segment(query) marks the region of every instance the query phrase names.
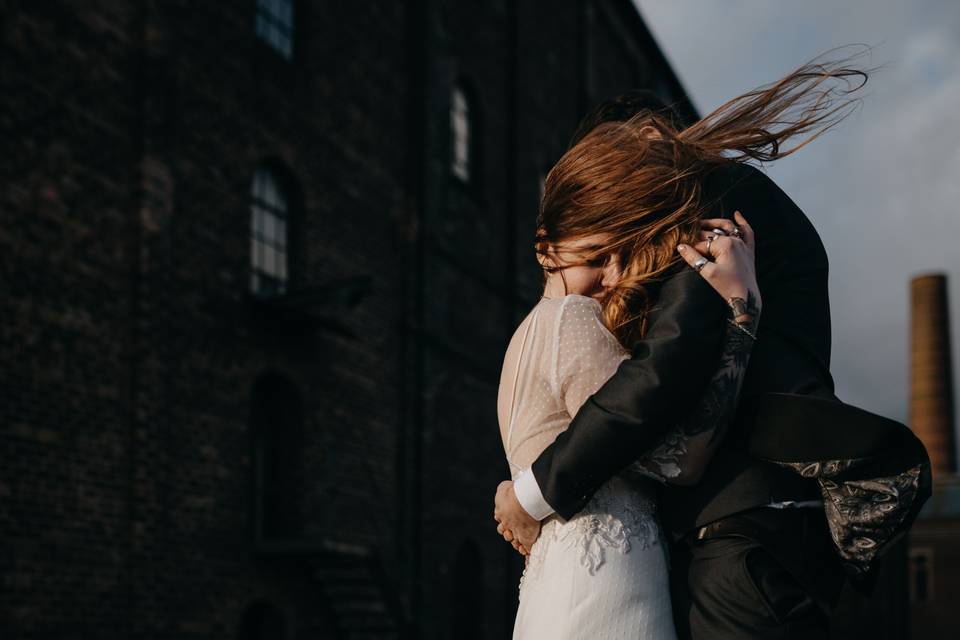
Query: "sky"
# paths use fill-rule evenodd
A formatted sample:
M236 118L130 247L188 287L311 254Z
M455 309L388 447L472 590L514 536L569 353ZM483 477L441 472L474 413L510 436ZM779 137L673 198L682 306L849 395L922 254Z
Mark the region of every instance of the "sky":
M914 276L934 272L948 274L955 395L960 400L960 153L960 3L953 0L808 0L801 2L762 0L634 0L701 115L743 92L778 79L818 54L842 45L865 43L873 48L862 64L879 68L864 87L862 108L827 134L790 157L767 165L767 173L805 212L820 232L830 260L830 292L833 328L832 370L841 400L904 422L908 419L909 373L909 280Z

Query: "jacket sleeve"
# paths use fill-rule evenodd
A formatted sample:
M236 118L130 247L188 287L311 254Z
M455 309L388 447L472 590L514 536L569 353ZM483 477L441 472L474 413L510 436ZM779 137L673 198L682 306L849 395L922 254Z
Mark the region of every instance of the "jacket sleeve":
M613 376L585 402L569 426L533 463L532 471L546 501L563 517L568 519L580 511L602 484L638 458L655 448L672 424L697 401L718 364L724 337L725 303L700 275L687 266L664 282L659 293L657 306L650 312L646 336L636 344L632 357L624 361Z

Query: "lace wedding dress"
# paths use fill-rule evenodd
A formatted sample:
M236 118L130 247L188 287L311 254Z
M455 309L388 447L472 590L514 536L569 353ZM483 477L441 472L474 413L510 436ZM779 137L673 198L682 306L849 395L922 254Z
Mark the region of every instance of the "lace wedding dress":
M520 586L520 601L513 637L521 640L612 639L671 640L675 638L669 589L667 551L657 520L653 481L643 476L643 469L636 465L604 484L585 508L568 522L554 515L544 521L540 538L533 546ZM562 298L541 300L516 331L505 356L498 400L498 414L506 455L514 477L531 463L568 425L584 401L609 379L628 354L602 323L601 306L595 299L570 294ZM670 459L675 453L668 443L659 449L660 465L666 475L672 475Z

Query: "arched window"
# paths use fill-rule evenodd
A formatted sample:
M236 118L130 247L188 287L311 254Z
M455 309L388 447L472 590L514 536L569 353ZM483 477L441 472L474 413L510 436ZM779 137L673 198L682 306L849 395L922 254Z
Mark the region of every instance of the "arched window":
M290 198L276 172L268 167L261 167L254 175L251 187L251 292L259 296L270 296L282 294L287 290L289 263L288 259L289 207Z
M286 623L282 612L276 607L266 602L255 602L247 607L244 611L239 628L238 640L284 640L287 636Z
M476 153L473 126L475 116L472 112L470 101L467 92L462 84L458 84L453 87L451 95L450 108L451 157L450 164L451 173L464 182L471 182L476 171L475 162Z
M294 0L256 0L255 25L256 35L284 57L288 59L292 58L294 7Z
M251 428L253 440L254 503L258 537L267 538L285 537L299 532L303 525L302 503L303 499L303 449L304 445L303 408L300 395L292 382L282 375L270 373L259 376L251 389Z
M482 557L479 547L472 541L468 540L460 546L453 565L452 614L452 630L451 637L467 640L478 640L484 636L483 628L484 616L484 577Z

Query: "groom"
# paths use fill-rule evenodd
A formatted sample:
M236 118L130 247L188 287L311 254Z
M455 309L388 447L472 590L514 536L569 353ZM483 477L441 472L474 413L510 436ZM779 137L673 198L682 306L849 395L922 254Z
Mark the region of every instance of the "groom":
M666 487L660 501L661 519L675 542L671 550L671 589L679 637L716 640L724 638L822 637L827 635L828 615L838 596L844 577L829 537L822 499L815 483L782 466L763 461L747 453L746 441L754 428L756 402L778 391L790 402L803 395L829 407L838 405L829 368L831 334L827 283L828 259L818 234L801 210L764 173L743 164L732 164L714 171L705 184L705 196L718 202L707 218L731 218L735 208L745 213L756 234L756 268L763 304L762 318L742 389L740 409L720 448L694 487ZM496 517L505 538L528 550L539 534L539 521L555 512L567 520L579 512L600 486L629 463L653 449L694 398L700 397L717 365L723 339L725 306L707 282L687 267L663 283L644 338L614 376L586 402L568 427L514 483L502 483L496 495ZM672 115L652 94L637 91L599 105L579 126L573 144L603 121L623 121L644 108ZM776 407L766 415L779 415Z

